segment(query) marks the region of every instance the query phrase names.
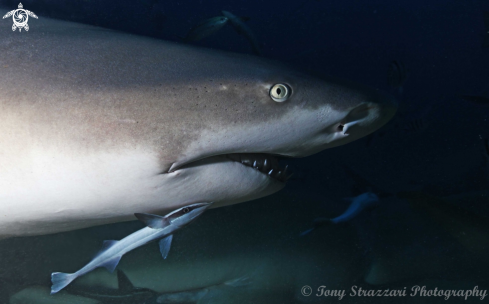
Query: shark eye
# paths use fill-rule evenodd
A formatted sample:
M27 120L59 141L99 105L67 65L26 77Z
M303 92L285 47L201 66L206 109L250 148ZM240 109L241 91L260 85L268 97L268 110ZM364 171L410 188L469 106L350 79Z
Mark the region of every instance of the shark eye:
M273 85L269 92L270 96L274 101L279 102L283 102L287 100L290 96L291 95L291 91L290 87L284 84L276 84L274 85Z
M185 214L191 211L190 210L187 206L186 208L182 209L182 212Z

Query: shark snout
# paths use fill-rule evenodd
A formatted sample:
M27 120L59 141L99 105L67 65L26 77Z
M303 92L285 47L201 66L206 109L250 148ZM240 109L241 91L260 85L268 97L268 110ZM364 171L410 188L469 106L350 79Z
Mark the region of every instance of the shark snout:
M381 127L389 121L396 113L398 105L395 99L387 95L383 95L379 94L377 98L373 101L369 101L362 103L350 110L347 116L345 117L344 122L340 123L339 130L345 135L353 134L354 130L360 134L356 134L361 137L373 132Z
M397 110L397 103L393 97L379 93L370 95L348 109L337 112L339 118L335 123L327 125L326 129L324 130L325 134L330 134L327 141L329 147L341 145L363 137L379 129L391 119L395 114Z

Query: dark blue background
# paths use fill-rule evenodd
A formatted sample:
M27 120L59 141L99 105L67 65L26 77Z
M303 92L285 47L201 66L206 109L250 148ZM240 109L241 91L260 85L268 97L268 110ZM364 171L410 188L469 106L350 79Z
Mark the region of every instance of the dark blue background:
M386 191L422 189L431 194L446 195L489 188L489 170L484 158L481 138L489 137L489 106L480 106L461 100L460 95L489 95L489 50L482 47L485 31L482 12L489 11L489 2L481 0L379 1L344 0L266 1L247 0L219 1L200 0L186 1L24 0L24 8L33 11L40 17L50 17L91 24L177 42L194 25L204 19L219 15L221 10L227 10L237 15L250 17L248 24L262 45L265 57L286 62L317 74L326 74L356 81L389 91L397 97L401 104L398 117L382 129L386 136L374 138L368 147L365 139L300 160L287 160L295 167L302 178L291 181L285 191L302 198L303 204L292 206L275 205L284 213L289 209L295 214L303 214L308 220L324 214L335 215L347 208L341 198L351 195L352 180L343 169L344 164ZM454 248L449 240L443 238L441 230L411 214L407 204L399 202L395 204L386 204L372 213L367 214L356 223L361 246L374 251L378 247L400 253L406 257L420 256L436 259L437 255L453 256L456 262L460 248ZM229 26L225 26L220 32L194 45L236 52L251 53L251 47L245 38L239 35ZM387 86L387 66L393 60L402 61L410 72L401 94ZM408 131L395 127L396 122L408 123L419 118L427 120L427 128L420 131ZM489 216L487 200L483 202L473 202L463 207L477 212L483 216ZM253 202L230 207L244 213L252 214ZM18 6L18 0L2 0L0 5L14 9ZM297 233L308 227L306 222L296 222L292 219L290 223L297 226ZM4 20L0 23L2 30L10 29L11 23ZM323 201L325 205L307 205L312 201ZM31 31L35 31L35 20L29 21Z

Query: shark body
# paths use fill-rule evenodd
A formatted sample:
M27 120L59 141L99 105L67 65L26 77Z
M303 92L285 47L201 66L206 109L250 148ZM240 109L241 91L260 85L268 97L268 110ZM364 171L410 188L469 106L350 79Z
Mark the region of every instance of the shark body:
M42 18L26 36L0 30L0 66L3 70L0 83L0 237L39 235L66 231L110 223L132 220L134 212L162 214L199 201L212 201L216 207L248 201L277 192L285 186L286 174L275 157L304 157L329 148L345 144L373 132L387 122L396 112L396 104L391 97L371 88L332 79L318 79L265 59L182 45L113 31L86 25Z

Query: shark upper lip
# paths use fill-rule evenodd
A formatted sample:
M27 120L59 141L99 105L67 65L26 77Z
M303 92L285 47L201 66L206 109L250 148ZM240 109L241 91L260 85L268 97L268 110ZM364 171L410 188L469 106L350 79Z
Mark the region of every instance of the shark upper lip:
M235 154L227 154L226 157L234 161L239 162L244 165L252 168L262 173L267 175L272 178L281 182L285 182L293 175L289 173L287 171L288 166L285 166L285 168L281 168L277 157L273 156L269 154L247 153L237 153Z

